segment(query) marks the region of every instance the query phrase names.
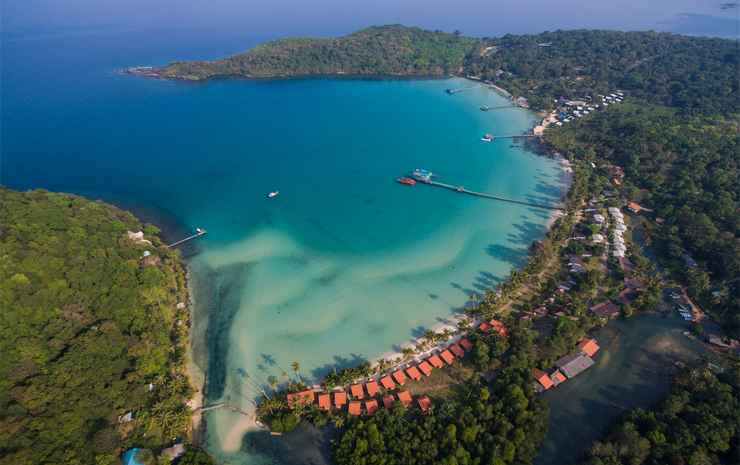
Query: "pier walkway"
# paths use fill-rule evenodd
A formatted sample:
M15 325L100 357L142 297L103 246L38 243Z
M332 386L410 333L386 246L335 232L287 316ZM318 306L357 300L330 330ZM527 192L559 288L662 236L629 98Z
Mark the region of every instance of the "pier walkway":
M196 228L196 233L192 235L180 240L168 245L167 247L170 248L175 247L191 240L202 236L206 234L208 232L205 230L200 228Z
M490 107L484 105L480 107L480 110L485 112L490 111L503 109L518 108L514 105L506 105Z
M456 192L470 195L485 198L532 207L551 210L564 210L564 208L559 206L517 200L482 192L473 191L460 186L455 186L453 185L430 180L419 180L421 183L437 187L448 189Z
M446 93L451 95L468 90L475 89L473 88L481 87L478 85L472 85L474 86L469 86L460 88L452 89L454 88L449 88L445 90Z

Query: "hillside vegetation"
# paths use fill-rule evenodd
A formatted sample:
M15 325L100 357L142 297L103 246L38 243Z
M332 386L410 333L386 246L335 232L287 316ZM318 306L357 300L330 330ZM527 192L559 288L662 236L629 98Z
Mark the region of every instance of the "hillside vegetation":
M191 413L185 402L192 392L183 368L188 324L187 310L176 306L187 299L184 270L178 255L162 246L154 226L143 228L151 244L129 239L126 231L140 231L144 226L132 215L112 206L71 195L38 191L22 193L0 187L0 378L0 463L6 465L75 464L117 465L122 450L133 445L155 450L171 445L172 438L187 435ZM131 412L132 421L118 418ZM145 249L152 255L143 258Z
M342 37L330 39L289 38L266 43L245 52L221 60L201 62L175 62L159 71L162 76L196 80L217 76L240 76L254 78L321 75L379 75L402 76L443 76L461 72L463 57L477 41L456 35L400 26L383 26L368 28Z

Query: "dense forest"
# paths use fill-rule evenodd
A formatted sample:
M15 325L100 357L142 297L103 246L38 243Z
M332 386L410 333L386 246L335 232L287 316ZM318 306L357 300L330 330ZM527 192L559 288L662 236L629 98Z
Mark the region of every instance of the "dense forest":
M604 440L594 442L583 465L727 465L740 463L740 372L736 369L717 375L706 369L687 370L678 376L670 393L662 403L653 410L637 409L628 413Z
M508 344L499 337L478 335L473 353L473 362L483 374L493 365L504 367L497 370L491 382L477 376L457 386L445 396L433 398L433 407L424 415L417 409L406 410L399 404L392 409L382 409L370 418L350 418L334 447L334 457L337 465L416 465L531 464L547 429L547 407L543 400L535 396L530 374L534 361L533 333L525 326L512 326Z
M368 28L342 37L331 39L288 38L266 43L242 53L220 60L205 62L175 62L157 71L163 76L197 80L218 76L239 76L255 78L316 75L368 75L435 76L450 75L461 71L464 56L475 43L475 39L463 38L458 35L399 26L382 26Z
M575 98L608 93L618 88L645 102L674 107L688 114L728 115L737 114L740 107L740 70L740 55L737 42L731 40L683 36L666 33L586 30L548 32L535 35L506 35L500 38L485 39L466 57L465 72L495 82L515 95L528 97L534 107L542 109L551 108L558 97Z
M149 448L155 453L172 443L173 438L187 435L191 413L185 403L192 392L184 368L188 321L187 309L177 303L187 301L184 269L177 254L161 245L156 227L142 225L134 216L112 206L72 195L37 191L21 193L0 187L0 309L0 460L3 465L79 464L111 465L119 463L120 452L130 446ZM144 231L146 239L129 239L128 231Z

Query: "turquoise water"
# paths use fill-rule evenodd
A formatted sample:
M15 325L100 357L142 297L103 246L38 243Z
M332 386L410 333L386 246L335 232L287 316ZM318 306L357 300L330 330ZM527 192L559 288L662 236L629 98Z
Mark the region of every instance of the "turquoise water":
M521 134L534 124L533 114L520 109L480 112L479 105L502 105L506 101L485 87L448 96L443 89L471 84L462 80L333 80L259 81L221 80L198 84L144 79L116 74L116 67L149 61L160 62L179 54L165 49L157 54L125 35L92 34L11 40L4 48L1 183L16 188L38 187L79 193L113 201L164 224L168 237L175 238L199 226L210 233L187 250L197 301L195 356L208 373L208 402L224 400L249 412L266 377L290 371L291 362L299 361L303 378L316 380L333 366L351 365L398 349L398 345L456 314L472 295L496 283L525 258L527 245L544 234L548 211L471 197L423 185L409 187L395 183L395 178L419 166L436 172L440 180L513 198L541 201L556 201L562 188L561 171L555 161L537 156L508 141L480 142L482 133ZM206 445L225 462L243 464L275 463L273 455L243 438L245 417L221 409L207 415ZM268 201L266 193L280 189L280 196ZM200 48L206 57L224 53Z

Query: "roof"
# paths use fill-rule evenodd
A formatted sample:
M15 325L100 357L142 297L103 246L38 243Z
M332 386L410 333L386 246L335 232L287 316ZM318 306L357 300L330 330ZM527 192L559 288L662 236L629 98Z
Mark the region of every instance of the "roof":
M547 373L533 367L532 372L533 377L544 389L548 389L553 386L553 382Z
M589 357L580 353L567 355L556 361L556 365L563 373L568 378L572 378L588 368L594 364L594 361Z
M616 317L620 312L619 308L611 301L606 301L590 307L590 310L595 314L602 317L611 318Z
M361 399L364 397L364 393L363 388L361 384L354 384L350 386L350 391L352 396L357 399Z
M406 373L409 377L410 378L414 380L420 380L422 376L417 367L413 366L406 369Z
M505 325L500 321L495 319L490 319L489 323L494 330L498 332L501 336L505 337L508 335L508 331Z
M349 402L348 408L348 412L350 415L354 415L356 416L361 414L361 401L355 400Z
M400 385L401 385L405 384L406 380L404 373L400 369L393 372L392 376L395 381Z
M436 355L431 355L427 360L428 364L429 362L433 367L438 368L442 368L444 365L441 359Z
M431 406L431 401L428 396L422 396L417 399L418 406L422 412L427 412Z
M395 388L395 384L390 376L387 375L383 377L380 380L381 385L386 389L393 389Z
M479 330L482 331L487 331L490 329L490 325L486 322L481 322L478 327Z
M469 351L472 350L473 346L473 344L466 338L462 338L461 340L460 338L459 344L465 351Z
M334 403L335 407L340 408L347 402L347 393L344 391L340 391L338 392L334 392Z
M378 387L377 383L374 379L372 380L371 380L365 384L365 388L369 396L371 396L371 397L376 395L378 391Z
M409 392L409 391L404 390L397 393L398 399L401 402L406 406L407 406L412 402L412 398L410 393Z
M555 370L550 376L551 381L553 382L553 386L556 386L563 382L567 379L559 370Z
M390 394L386 394L388 395L383 396L383 401L385 409L386 408L391 408L395 400L394 396Z
M590 357L592 357L600 348L596 340L592 338L587 338L580 341L577 346L579 350Z
M464 357L464 353L465 353L462 347L458 344L453 344L448 347L456 357L460 358Z
M639 212L642 208L640 205L635 202L629 202L627 206L627 208L635 212L635 213Z
M367 400L363 403L365 404L365 408L368 414L372 414L376 411L378 410L378 404L377 400L373 399L369 399L371 400Z
M449 365L452 365L455 359L453 354L448 350L445 350L440 353L440 357Z
M432 366L426 361L422 361L422 362L418 364L418 369L426 376L430 376L432 372Z
M318 396L318 404L319 408L326 410L329 410L331 407L331 403L330 394L326 393L320 393Z
M299 404L308 405L314 402L314 391L310 390L306 390L294 393L289 393L286 397L288 405L291 408Z

